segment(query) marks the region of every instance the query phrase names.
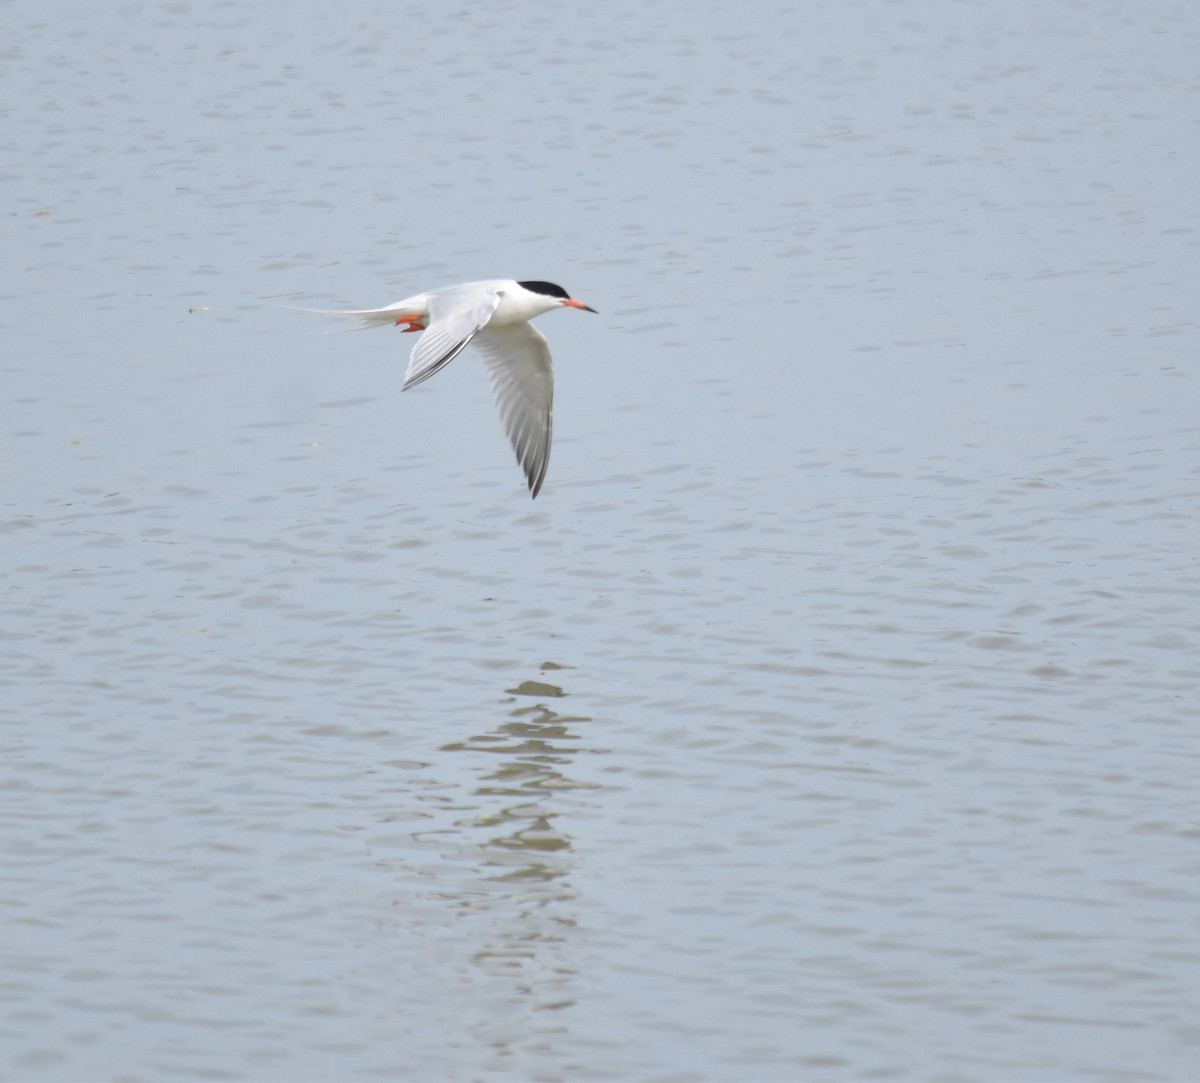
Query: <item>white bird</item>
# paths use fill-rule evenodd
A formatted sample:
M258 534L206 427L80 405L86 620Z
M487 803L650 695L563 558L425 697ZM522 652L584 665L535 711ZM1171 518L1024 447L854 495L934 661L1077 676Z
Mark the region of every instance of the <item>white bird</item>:
M461 284L425 292L378 309L345 311L336 314L359 318L355 330L386 325L403 325L406 332L424 332L412 351L402 390L410 389L437 373L471 343L480 351L489 371L495 399L506 431L525 474L532 497L537 497L546 473L551 441L553 384L552 361L546 338L528 321L557 307L572 307L591 312L597 311L550 282L495 279Z

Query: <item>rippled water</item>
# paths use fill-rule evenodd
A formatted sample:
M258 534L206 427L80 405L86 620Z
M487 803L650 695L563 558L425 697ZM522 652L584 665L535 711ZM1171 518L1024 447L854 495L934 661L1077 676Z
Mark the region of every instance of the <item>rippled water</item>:
M1200 1053L1198 656L1197 140L1199 14L1190 4L806 5L409 8L304 3L282 19L250 4L9 7L6 32L3 538L3 914L0 1075L14 1079L1188 1080ZM557 280L602 312L544 317L557 360L556 442L545 490L531 505L469 353L414 393L398 395L410 338L340 334L289 307L375 306L427 287L494 274Z

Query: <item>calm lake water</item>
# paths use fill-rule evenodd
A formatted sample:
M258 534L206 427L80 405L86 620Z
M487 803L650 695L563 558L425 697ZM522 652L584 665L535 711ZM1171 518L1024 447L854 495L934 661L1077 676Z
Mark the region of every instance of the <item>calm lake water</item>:
M1198 279L1200 272L1200 6L1178 2L748 4L440 5L187 3L38 5L20 0L4 8L3 517L0 1076L13 1081L646 1080L1187 1081L1200 1059L1200 657ZM299 308L369 307L438 285L495 275L556 280L601 312L543 317L557 359L556 441L544 492L531 504L470 351L417 391L398 394L412 338L384 331L342 336Z

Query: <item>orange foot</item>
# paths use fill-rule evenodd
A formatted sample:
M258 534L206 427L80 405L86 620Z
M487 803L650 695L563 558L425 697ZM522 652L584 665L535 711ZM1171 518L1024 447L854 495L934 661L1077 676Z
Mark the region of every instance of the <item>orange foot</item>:
M408 326L404 327L404 333L417 332L425 330L424 324L422 323L423 317L418 315L411 316L399 316L394 323L398 326L402 324L407 324Z

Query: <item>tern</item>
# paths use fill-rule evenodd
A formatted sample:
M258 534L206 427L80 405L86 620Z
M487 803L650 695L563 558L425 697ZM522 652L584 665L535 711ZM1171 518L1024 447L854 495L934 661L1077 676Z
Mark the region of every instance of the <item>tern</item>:
M563 306L596 312L553 282L492 279L446 287L419 294L377 309L343 311L336 314L359 319L352 331L387 325L403 326L405 332L424 332L412 351L401 391L406 391L435 375L471 343L482 355L490 375L495 400L507 434L526 477L531 496L536 499L545 478L551 442L553 384L552 361L547 339L529 322L541 314Z

